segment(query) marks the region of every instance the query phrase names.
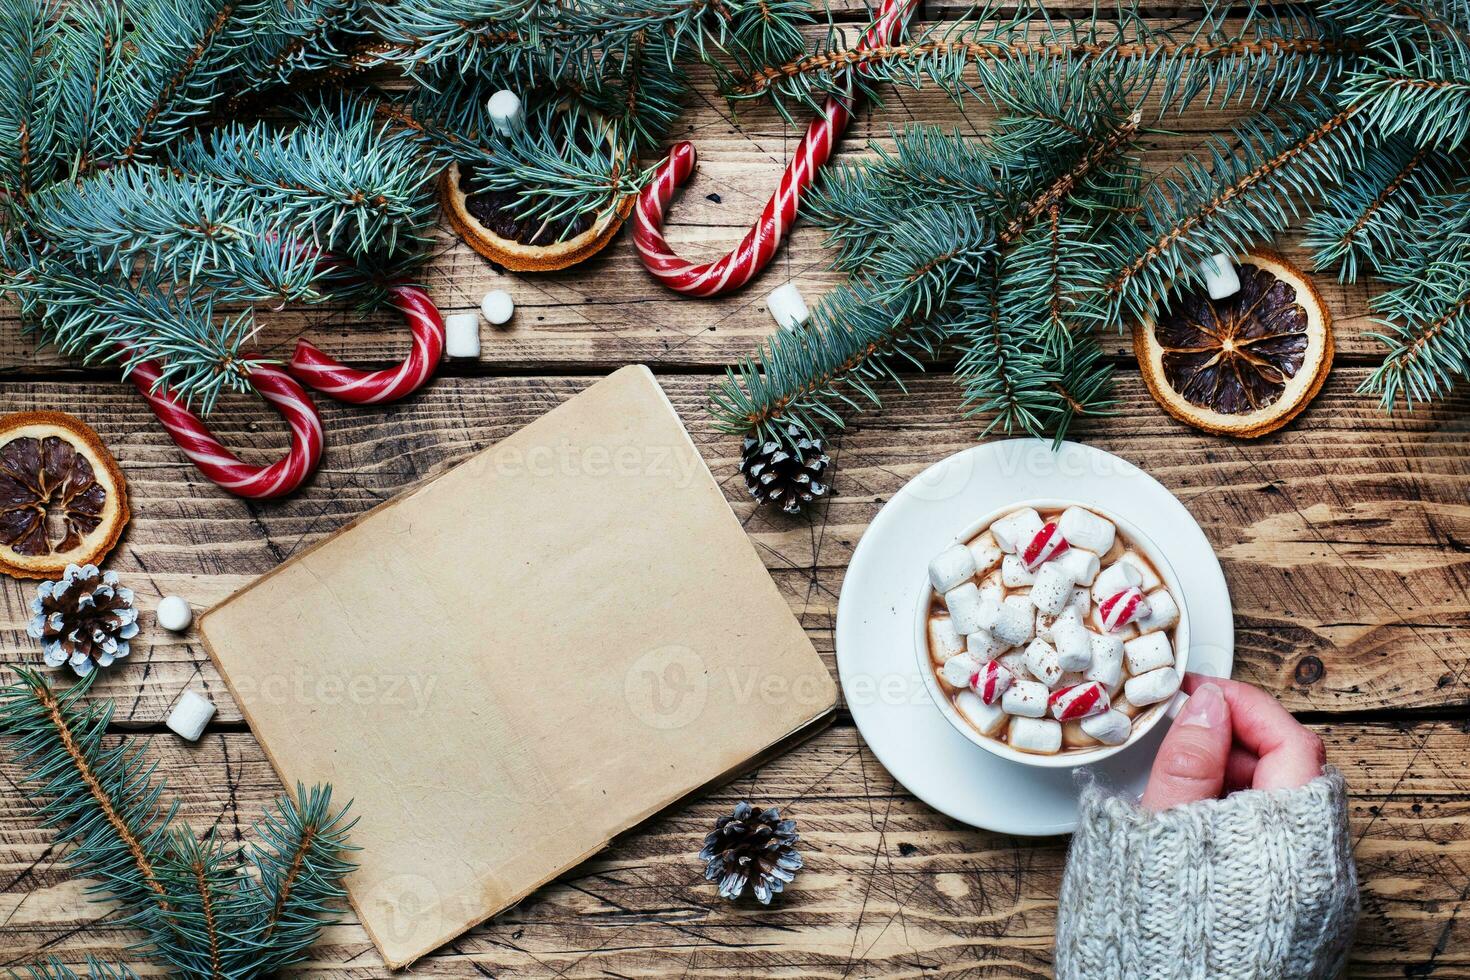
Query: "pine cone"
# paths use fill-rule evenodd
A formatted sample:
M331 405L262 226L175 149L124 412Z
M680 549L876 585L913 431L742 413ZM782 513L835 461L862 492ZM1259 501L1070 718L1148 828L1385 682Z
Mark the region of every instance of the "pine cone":
M119 586L116 572L101 573L95 565L78 566L68 565L60 581L42 581L31 604L33 618L26 629L30 637L41 640L45 663L52 668L68 663L79 677L86 677L95 667L105 667L130 653L129 640L138 634L137 611L133 604L133 590Z
M820 439L809 437L793 424L787 427L787 439L763 441L751 435L743 440L741 469L750 493L761 503L779 504L785 513L796 514L806 504L826 494L831 486L820 481L830 462Z
M804 864L794 845L798 839L794 820L781 820L778 808L772 807L759 812L747 802L741 801L731 815L719 817L713 831L707 835L699 857L707 862L705 873L706 880L719 882L719 896L731 900L739 898L749 882L753 882L753 895L763 904L769 905L773 894L780 893Z

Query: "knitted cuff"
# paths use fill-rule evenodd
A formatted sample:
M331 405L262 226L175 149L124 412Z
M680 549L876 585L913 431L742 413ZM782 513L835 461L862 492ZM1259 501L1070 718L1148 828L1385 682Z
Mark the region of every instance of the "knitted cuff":
M1059 900L1056 964L1058 980L1110 980L1114 978L1221 978L1301 980L1336 977L1343 969L1359 909L1357 878L1348 837L1344 782L1332 768L1298 790L1246 791L1153 814L1094 785L1084 789L1079 826L1071 845Z

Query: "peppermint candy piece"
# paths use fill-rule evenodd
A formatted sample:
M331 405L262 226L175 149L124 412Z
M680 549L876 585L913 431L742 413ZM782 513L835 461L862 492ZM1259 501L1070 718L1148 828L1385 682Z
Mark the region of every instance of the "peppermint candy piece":
M1098 611L1103 628L1109 632L1115 632L1140 617L1148 615L1150 608L1144 593L1136 587L1130 587L1103 600L1099 605Z
M1111 705L1106 687L1099 682L1091 681L1060 689L1052 693L1048 700L1048 706L1055 718L1060 721L1073 721L1110 710Z
M979 668L971 680L972 689L986 705L994 705L1001 700L1006 690L1010 688L1014 678L1010 671L995 660L990 660Z
M1064 553L1070 546L1061 533L1056 522L1047 522L1033 537L1021 552L1021 559L1027 571L1034 572L1047 561Z

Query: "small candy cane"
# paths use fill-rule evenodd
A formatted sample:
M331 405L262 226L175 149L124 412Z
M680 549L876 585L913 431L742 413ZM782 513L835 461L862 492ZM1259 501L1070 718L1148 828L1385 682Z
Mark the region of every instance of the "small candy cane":
M260 364L249 371L250 384L285 417L291 431L291 446L286 456L263 468L239 461L212 433L197 415L185 407L160 382L162 375L157 365L149 360L136 363L128 376L175 443L205 476L229 492L251 499L266 499L282 496L296 490L317 468L323 448L323 431L320 418L308 393L290 375L277 368Z
M667 208L676 190L686 182L696 166L696 152L691 142L676 143L654 178L639 195L633 239L644 265L669 289L700 297L726 294L746 284L769 263L795 219L802 196L814 181L817 170L829 159L835 143L851 120L850 100L829 96L819 117L812 121L776 189L757 221L733 251L713 262L699 266L682 259L672 251L661 230ZM864 37L861 48L871 48L896 40L916 0L884 0L878 19Z
M404 314L412 333L412 348L408 358L397 367L367 372L346 367L305 340L299 341L289 365L290 373L304 384L335 399L356 404L378 404L403 398L420 388L434 373L442 357L445 341L445 328L442 316L424 291L417 286L395 285L389 289L389 303Z

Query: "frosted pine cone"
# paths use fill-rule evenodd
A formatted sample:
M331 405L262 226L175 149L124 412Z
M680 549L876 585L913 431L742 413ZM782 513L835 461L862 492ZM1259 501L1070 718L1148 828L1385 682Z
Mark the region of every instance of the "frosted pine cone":
M797 514L804 505L826 494L831 485L821 481L830 463L820 439L809 437L794 425L788 425L785 440L762 440L753 436L743 439L741 469L749 491L759 502L779 505L786 513Z
M719 817L714 830L707 835L699 857L707 862L705 876L708 881L719 881L719 896L731 900L740 898L749 882L757 900L768 906L773 895L781 892L804 864L794 845L800 837L795 830L795 820L781 820L778 808L772 807L759 812L747 802L741 801L731 815Z
M52 668L68 663L79 677L85 677L96 667L107 667L116 659L129 656L131 639L139 633L132 590L118 585L116 572L101 573L95 565L78 566L72 563L59 581L41 583L31 604L32 619L26 629L30 636L41 641L45 663Z

